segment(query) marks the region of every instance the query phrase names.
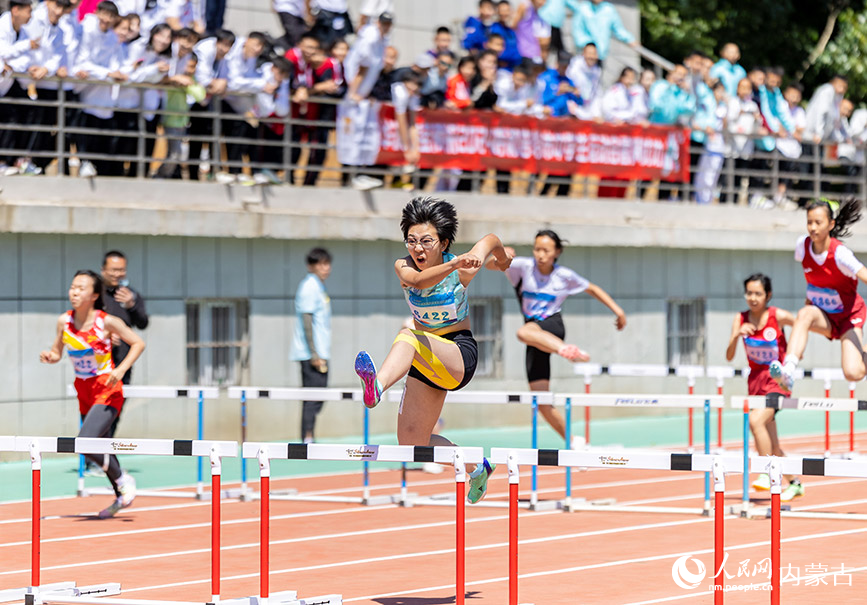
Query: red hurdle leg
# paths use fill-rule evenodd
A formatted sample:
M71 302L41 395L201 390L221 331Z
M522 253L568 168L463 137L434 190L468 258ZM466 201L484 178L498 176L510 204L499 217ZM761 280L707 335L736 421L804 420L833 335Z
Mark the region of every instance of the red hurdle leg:
M218 602L220 598L220 545L221 511L220 507L221 501L221 461L213 447L210 454L210 460L212 472L211 501L211 536L212 540L211 549L211 582L212 602Z
M714 570L715 578L714 605L724 605L724 590L723 579L724 575L721 571L723 565L725 548L724 543L725 490L724 475L724 470L719 460L715 459L713 465L713 472L715 496L714 522L715 528L714 551Z
M771 485L771 565L772 569L771 588L771 605L779 605L781 597L780 593L781 539L781 505L780 498L782 477L779 462L773 461L770 469Z
M37 589L40 585L41 549L41 454L35 443L31 443L30 449L31 459L32 491L31 498L32 498L31 541L31 586Z
M456 605L464 605L465 601L465 521L466 471L462 450L454 450L454 461L456 489Z
M519 476L519 468L516 460L511 454L508 459L509 489L509 601L509 605L518 605L518 514Z
M269 577L270 569L269 565L270 533L270 462L267 453L264 449L260 449L258 456L260 480L260 603L267 603L269 596Z

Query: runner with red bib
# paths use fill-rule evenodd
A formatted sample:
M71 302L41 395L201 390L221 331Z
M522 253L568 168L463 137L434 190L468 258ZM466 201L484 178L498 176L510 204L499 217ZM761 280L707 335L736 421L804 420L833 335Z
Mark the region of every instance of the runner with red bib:
M850 382L861 381L867 372L863 348L863 327L867 312L864 301L857 292L858 279L867 283L867 269L838 238L849 235L849 226L861 219L861 201L850 198L841 203L824 199L811 202L807 207L807 235L799 240L795 250L795 260L802 263L807 286L807 305L800 309L796 317L784 362L775 361L770 364L770 374L784 389L791 389L798 364L805 350L809 331L820 334L831 340L841 340L841 364L844 376Z
M108 437L110 430L124 403L122 378L145 348L144 342L119 318L106 314L102 307L103 283L99 275L91 271L78 271L74 277L68 294L72 309L62 314L56 323L56 336L51 348L40 353L40 362L52 364L59 362L66 346L76 376L74 384L77 393L82 422L78 437ZM116 496L110 505L99 513L99 518L110 518L123 508L130 506L135 498L136 487L134 478L122 470L116 456L86 454L85 458L104 469ZM114 334L130 346L129 353L119 365L115 368L111 355Z
M748 380L748 395L753 396L775 395L779 397L787 397L791 393L771 378L769 370L770 364L784 356L786 349L786 339L782 326L793 326L795 319L791 312L768 305L772 295L772 285L769 277L759 272L748 277L744 282L744 294L749 309L734 316L731 335L725 358L732 362L736 352L738 341L742 339L750 369ZM775 417L778 410L771 408L761 408L749 411L749 421L758 453L763 456L784 456L779 441ZM804 487L796 476L785 476L790 485L781 493L781 500L787 501L804 494ZM770 490L770 482L768 474L761 474L751 486L755 489L765 491Z

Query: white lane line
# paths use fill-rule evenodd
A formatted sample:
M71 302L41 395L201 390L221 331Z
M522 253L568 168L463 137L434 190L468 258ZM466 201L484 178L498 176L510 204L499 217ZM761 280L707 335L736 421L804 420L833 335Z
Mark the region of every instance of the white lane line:
M673 560L681 556L714 553L713 548L704 550L683 552L595 564L532 573L520 574L518 579L524 579L541 577L635 564L668 559ZM384 594L371 595L362 597L344 598L343 602L347 603L408 594L414 594L446 589L454 589L454 585L444 585ZM867 528L807 535L782 539L784 543L826 538L867 532ZM769 541L734 545L726 545L726 551L747 549L762 546L769 546ZM508 576L467 582L466 586L476 586L495 583L503 583L508 581ZM283 573L279 571L272 573Z
M337 539L441 527L454 526L454 521L439 522L329 534L322 534L305 537L279 540L270 542L271 546L309 542L318 542L330 539ZM649 524L644 524L560 535L550 538L536 538L521 540L521 544L547 543L553 541L629 532L707 522L707 517L681 521L672 521ZM97 566L114 563L137 561L175 556L183 556L211 552L208 548L121 558L113 558L109 560L72 563L41 568L45 570L53 570ZM467 520L466 523L476 523L507 520L509 515L498 515ZM259 542L220 547L221 552L259 547ZM0 576L29 573L28 569L0 572ZM543 511L533 517L560 513L560 511Z

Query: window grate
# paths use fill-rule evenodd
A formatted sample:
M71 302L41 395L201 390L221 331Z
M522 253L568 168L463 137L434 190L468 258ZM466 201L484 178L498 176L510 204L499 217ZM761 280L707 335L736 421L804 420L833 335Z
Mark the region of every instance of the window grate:
M502 300L498 298L474 298L469 301L469 306L471 325L474 337L478 344L479 352L475 376L498 377L502 374Z
M193 385L216 386L236 385L246 380L249 368L249 302L245 299L206 299L204 300L189 300L186 304L187 336L187 369L188 383Z
M667 301L667 354L669 366L674 367L682 365L706 365L706 301L702 298L692 299Z

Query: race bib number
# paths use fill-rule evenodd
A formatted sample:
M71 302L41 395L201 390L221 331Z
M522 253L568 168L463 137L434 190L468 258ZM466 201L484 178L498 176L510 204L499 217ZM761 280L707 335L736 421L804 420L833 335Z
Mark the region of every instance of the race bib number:
M411 293L409 296L409 305L415 319L421 323L430 325L451 323L455 321L457 317L457 310L454 293L447 293L424 297Z
M69 350L68 354L72 362L75 374L82 377L92 376L96 376L98 370L93 349L87 349L83 350Z
M750 362L761 365L769 365L778 359L779 351L778 341L775 339L769 341L757 338L747 337L744 341L747 357Z
M827 313L832 314L843 312L843 303L840 295L836 290L828 288L820 288L812 285L808 285L807 290L807 297L813 305L818 307Z

